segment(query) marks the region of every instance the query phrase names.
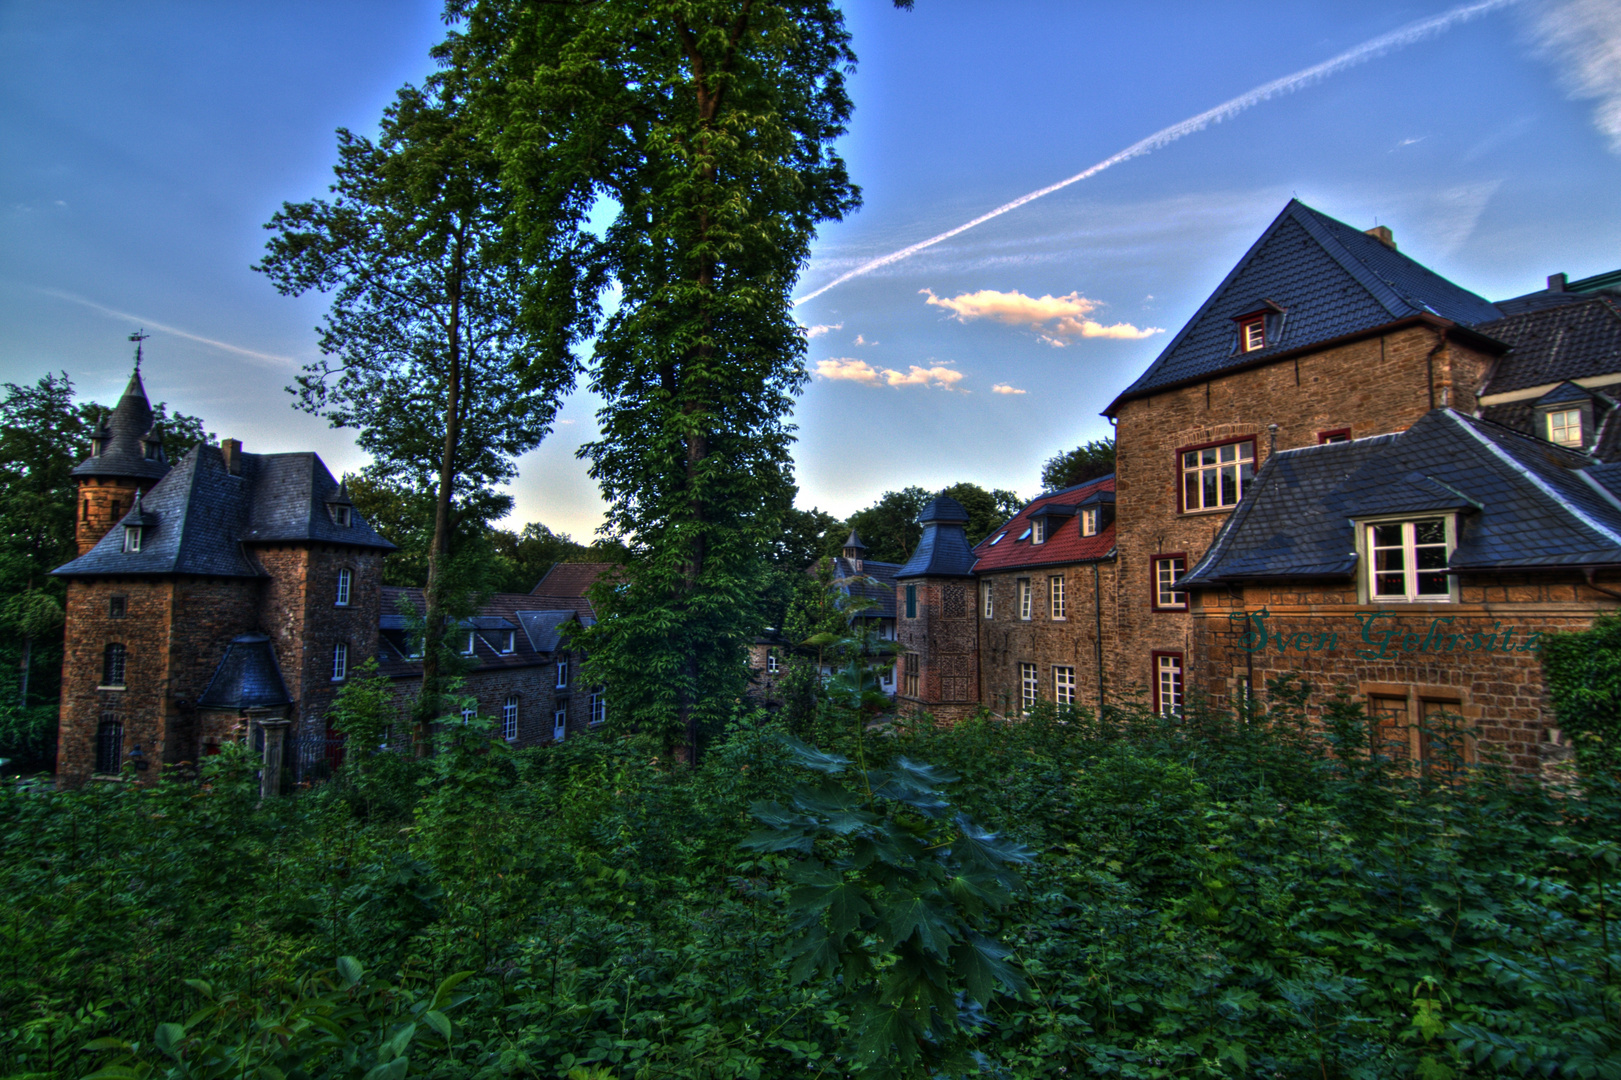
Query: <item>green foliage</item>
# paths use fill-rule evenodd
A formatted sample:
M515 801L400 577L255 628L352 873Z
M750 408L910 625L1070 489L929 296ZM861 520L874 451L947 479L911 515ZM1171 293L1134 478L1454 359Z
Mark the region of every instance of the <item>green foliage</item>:
M921 537L922 528L916 521L924 507L938 494L950 496L962 504L970 517L965 530L971 545L977 543L1019 511L1024 501L1014 492L998 489L987 491L975 484L963 482L933 493L915 486L896 492L886 492L871 506L852 514L841 528L828 533L824 554L837 555L850 529L854 527L868 548L867 558L877 561L905 563Z
M1022 508L1024 501L1014 492L1001 489L985 490L972 483L960 483L943 489L942 494L956 499L970 515L965 530L970 545L976 545L999 526L1009 520Z
M1621 614L1599 615L1592 628L1584 632L1548 635L1543 644L1542 657L1547 689L1562 728L1572 736L1580 759L1588 769L1621 770Z
M1054 456L1044 464L1041 475L1041 482L1045 491L1054 491L1080 484L1112 473L1115 469L1115 444L1112 438L1090 441L1070 451Z

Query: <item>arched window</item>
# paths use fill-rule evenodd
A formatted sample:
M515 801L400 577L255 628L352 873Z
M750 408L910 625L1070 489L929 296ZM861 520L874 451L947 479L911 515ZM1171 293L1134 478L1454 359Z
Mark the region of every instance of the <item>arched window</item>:
M98 727L95 749L95 774L112 775L119 773L122 757L123 725L115 713L103 713Z
M123 688L126 684L126 662L127 656L126 647L120 643L110 643L105 647L102 686Z

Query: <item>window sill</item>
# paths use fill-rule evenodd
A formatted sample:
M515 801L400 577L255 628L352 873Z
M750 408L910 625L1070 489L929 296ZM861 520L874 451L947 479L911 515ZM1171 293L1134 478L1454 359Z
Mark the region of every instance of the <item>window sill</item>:
M123 692L127 690L127 684L120 684L116 685L98 685L96 689L99 691L114 691Z
M1174 606L1158 605L1151 608L1152 613L1184 613L1189 610L1188 605Z
M1194 510L1180 510L1178 515L1187 517L1211 515L1222 513L1229 513L1236 509L1238 504L1226 506L1213 508L1205 508Z
M1050 618L1050 621L1055 622L1067 622L1067 616L1054 616Z

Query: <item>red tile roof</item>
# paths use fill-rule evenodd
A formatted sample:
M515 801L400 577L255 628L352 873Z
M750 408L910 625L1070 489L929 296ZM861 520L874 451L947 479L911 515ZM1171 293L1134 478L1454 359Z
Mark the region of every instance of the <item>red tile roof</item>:
M602 575L616 569L616 564L601 562L587 562L573 563L563 562L553 566L532 591L531 595L555 597L583 597L587 589Z
M973 550L977 560L974 569L976 574L1026 567L1057 565L1101 559L1115 548L1115 527L1112 520L1095 536L1081 537L1079 512L1072 517L1051 519L1060 522L1042 545L1032 544L1028 537L1020 539L1031 527L1030 516L1047 504L1074 505L1096 492L1114 492L1115 484L1113 475L1041 496L1028 504L1003 527L995 530Z

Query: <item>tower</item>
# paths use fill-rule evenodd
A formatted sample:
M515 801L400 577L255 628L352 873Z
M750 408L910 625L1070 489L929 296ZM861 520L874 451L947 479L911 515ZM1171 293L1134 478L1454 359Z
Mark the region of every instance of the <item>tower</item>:
M139 373L140 349L138 344L135 370L115 410L100 417L91 433L91 456L71 470L78 487L76 538L79 555L87 553L132 507L138 493L144 494L169 471L162 432L153 422L153 413Z
M902 709L927 711L941 720L956 720L973 713L978 707L979 694L977 626L972 591L975 557L964 532L970 516L957 500L942 494L928 504L918 518L924 533L910 560L894 574L897 585L897 638L901 646L899 699Z

